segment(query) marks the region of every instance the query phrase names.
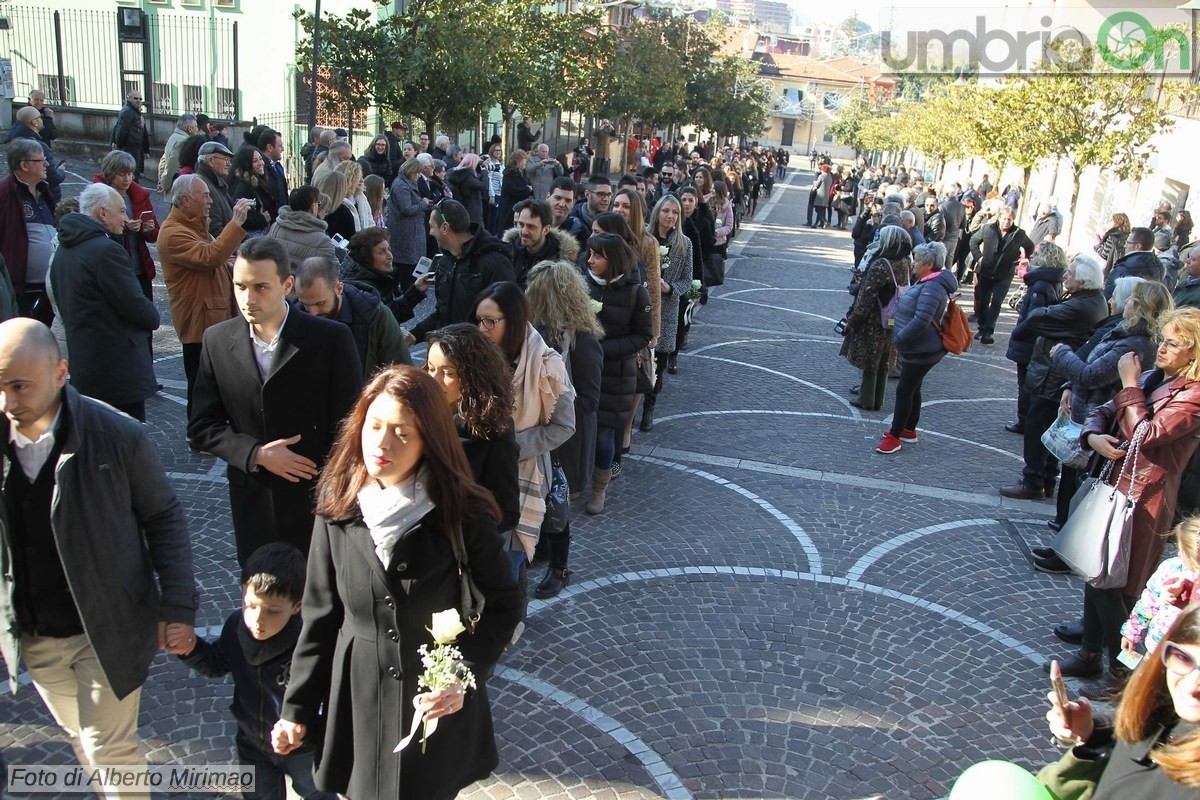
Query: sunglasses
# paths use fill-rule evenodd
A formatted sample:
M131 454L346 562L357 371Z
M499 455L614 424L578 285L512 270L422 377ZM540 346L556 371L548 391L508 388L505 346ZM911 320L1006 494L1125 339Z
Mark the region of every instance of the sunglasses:
M1178 677L1187 677L1200 668L1195 658L1179 645L1172 642L1163 642L1160 646L1161 659L1166 669Z

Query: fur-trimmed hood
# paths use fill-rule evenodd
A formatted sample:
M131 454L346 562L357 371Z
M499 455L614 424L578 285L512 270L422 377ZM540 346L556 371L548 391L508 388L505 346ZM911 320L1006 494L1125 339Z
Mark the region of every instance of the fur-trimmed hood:
M538 252L528 255L534 258L530 263L534 264L551 257L548 255L542 256L543 253L547 253L551 250L550 240L557 241L557 257L553 260L562 260L575 263L579 253L580 247L578 241L568 233L560 230L552 225L548 230L546 240ZM502 238L504 242L512 247L514 254L514 259L526 255L520 245L517 227L513 227L504 232Z

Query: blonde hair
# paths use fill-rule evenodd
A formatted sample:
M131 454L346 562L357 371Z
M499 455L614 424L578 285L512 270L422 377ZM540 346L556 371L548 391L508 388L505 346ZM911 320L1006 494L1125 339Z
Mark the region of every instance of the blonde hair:
M1186 567L1193 572L1200 571L1200 530L1200 514L1184 518L1168 535L1174 537L1178 543L1179 556Z
M384 196L387 188L384 179L377 175L371 174L364 179L364 193L368 201L373 215L377 215L381 213L383 209Z
M530 321L538 328L544 330L548 341L553 346L561 345L563 332L571 333L571 349L575 346L578 334L591 334L600 340L604 335L603 328L591 307L589 294L581 274L572 263L565 261L547 261L535 264L528 273L526 295L530 305Z
M1200 381L1200 309L1189 307L1176 308L1161 315L1157 321L1158 331L1162 334L1168 325L1174 328L1176 337L1181 341L1190 352L1191 360L1179 374L1190 381Z
M522 149L515 149L508 156L506 164L506 168L516 168L521 160L528 160L529 154Z
M334 169L344 175L347 181L347 196L353 195L355 188L363 177L362 167L356 160L345 160L336 165Z
M1132 299L1133 303L1132 313L1133 319L1126 319L1121 326L1128 330L1143 321L1153 333L1158 320L1165 313L1173 310L1175 306L1173 298L1164 285L1157 281L1151 281L1127 276L1118 279L1117 283L1134 280L1138 281L1128 294L1128 299ZM1114 299L1121 293L1115 290ZM1122 304L1121 313L1125 313Z
M402 164L399 171L401 175L410 180L423 169L423 165L420 159L416 155L406 161Z
M656 237L658 236L658 219L665 204L670 203L674 204L677 210L678 220L674 228L668 235L668 245L672 255L682 255L685 251L688 241L683 232L683 223L684 215L682 205L678 198L666 193L655 205L647 225L650 235Z
M345 175L335 169L324 171L313 183L321 195L321 210L323 215L327 215L336 210L347 197L349 193L349 186Z

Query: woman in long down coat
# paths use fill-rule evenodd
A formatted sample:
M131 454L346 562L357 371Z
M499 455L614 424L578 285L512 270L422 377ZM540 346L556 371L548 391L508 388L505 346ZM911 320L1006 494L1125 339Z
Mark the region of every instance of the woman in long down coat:
M287 753L310 735L319 741L315 781L321 789L359 800L450 800L464 787L488 775L499 764L487 692L487 677L510 640L520 615L521 601L496 523L499 512L489 492L473 480L442 391L431 377L414 367L396 366L380 372L368 385L343 426L317 488L318 502L303 603L303 627L293 655L291 678L273 738L277 752ZM456 642L477 682L477 689L464 692L460 686L422 694L416 683L423 670L417 647L434 644L427 629L435 612L461 608L459 570L451 545L451 530L460 529L474 580L487 602L474 633L462 633ZM439 723L424 752L414 743L397 755L392 750L409 731L415 711L414 700Z
M588 266L585 279L591 299L602 304L597 314L605 333L602 345L604 357L597 421L596 449L590 496L586 508L591 515L602 512L616 452L616 437L632 414L637 381L636 353L649 344L652 337L652 313L647 291L636 279L637 256L620 236L604 233L588 239Z
M863 373L859 397L853 404L865 410L879 410L883 404L889 371L897 364L897 353L893 341L893 329L882 326L881 310L894 297L898 286L906 287L910 284L912 243L908 233L900 226L888 225L881 230L878 240L879 249L864 274L851 311L847 318L845 338L840 354Z

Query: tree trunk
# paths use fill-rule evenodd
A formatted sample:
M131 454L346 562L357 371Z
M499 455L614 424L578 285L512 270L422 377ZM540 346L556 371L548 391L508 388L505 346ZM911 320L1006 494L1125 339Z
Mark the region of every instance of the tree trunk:
M439 117L436 113L428 112L423 119L430 138L430 148L435 147L436 135L436 127Z
M509 152L509 136L510 120L515 109L511 104L507 105L502 102L500 105L502 117L501 134L501 140L502 152L506 159Z
M1074 226L1076 218L1076 209L1080 186L1080 170L1072 164L1072 191L1069 208L1069 219L1064 221L1063 231L1065 242L1059 243L1060 247L1064 247L1071 240L1070 231Z
M1023 181L1021 189L1021 196L1018 203L1018 207L1016 211L1016 219L1020 219L1025 207L1028 193L1028 189L1032 174L1032 167L1025 167L1023 170Z

